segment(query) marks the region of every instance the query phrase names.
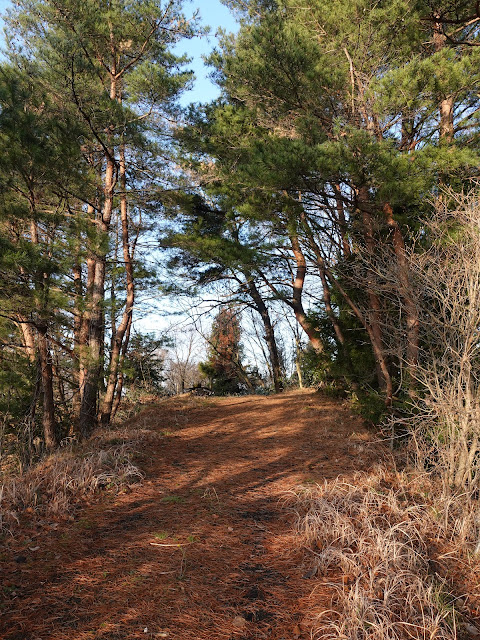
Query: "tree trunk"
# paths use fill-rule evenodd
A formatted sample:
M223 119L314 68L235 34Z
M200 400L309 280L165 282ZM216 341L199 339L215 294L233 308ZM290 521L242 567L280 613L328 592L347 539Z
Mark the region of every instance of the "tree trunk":
M49 349L47 336L48 322L45 318L47 314L46 285L47 275L39 270L35 275L35 287L36 301L38 306L37 319L35 326L37 332L38 358L43 397L43 403L42 426L46 450L52 451L58 446L59 442L56 425L55 413L53 373L51 355ZM36 202L33 192L30 199L30 210L31 214L30 231L32 244L39 245L40 237L37 221Z
M413 298L408 264L406 254L404 239L397 221L393 218L393 210L390 204L386 203L383 208L386 218L387 223L392 233L392 241L397 262L399 283L399 291L405 307L405 318L407 330L407 363L408 383L411 384L413 380L412 372L418 361L419 341L419 320L417 307Z
M26 354L29 361L33 364L36 360L36 348L34 331L32 325L24 316L20 314L16 314L16 322L20 329L22 336Z
M387 406L391 406L393 395L393 384L389 371L384 347L381 321L382 311L381 303L377 293L372 286L367 285L367 293L369 305L369 312L367 317L362 321L368 333L375 359L377 378L380 388L385 395L385 402ZM366 248L370 256L374 256L375 252L375 242L373 230L373 221L368 205L368 193L366 187L361 187L358 193L358 208L362 218L363 230Z
M100 386L100 379L102 367L105 284L106 272L106 254L102 246L104 242L103 237L97 244L99 248L89 257L87 283L87 295L89 299L82 329L81 350L83 352L80 373L81 404L78 425L78 433L80 438L85 438L89 436L97 425L97 404ZM113 150L110 151L107 161L104 190L105 197L104 206L99 226L101 234L105 236L108 234L113 208L114 172ZM86 343L84 348L83 341L86 337Z
M280 361L273 325L272 325L268 309L264 302L262 297L252 278L247 273L249 291L256 308L261 317L265 331L265 339L269 352L269 356L271 365L271 369L275 392L279 393L283 391L282 372Z
M101 409L101 425L106 426L110 422L118 377L119 367L124 340L128 341L129 333L128 329L131 324L135 297L134 280L134 271L133 258L130 247L127 196L125 149L122 144L120 151L120 163L119 167L120 183L120 209L122 232L123 255L126 277L126 301L121 323L118 326L112 339L112 346L107 386Z
M78 303L76 306L76 312L80 320L79 324L77 328L78 333L75 337L75 348L77 352L78 370L78 387L76 395L78 399L75 402L75 409L73 425L75 434L80 438L92 429L84 424L80 429L80 421L82 414L82 405L84 402L85 390L89 373L90 361L90 331L92 319L93 307L93 296L95 280L96 261L93 255L87 256L87 270L86 283L83 301L85 305L85 309L80 311ZM89 217L93 217L93 208L89 207ZM85 416L81 419L85 422ZM86 411L85 405L83 411Z
M449 143L453 142L454 136L454 100L453 96L446 96L440 101L439 108L439 115L440 119L439 124L439 138ZM434 16L434 17L439 19L439 21L434 23L434 27L433 40L435 52L441 51L446 45L447 38L444 32L442 23L440 22L440 15Z
M42 384L43 398L43 408L42 423L45 445L47 450L52 451L58 446L59 442L56 426L55 417L54 390L53 383L53 373L51 357L46 334L47 330L45 325L37 326L38 336L39 365Z
M296 318L298 322L307 335L310 341L312 346L317 353L323 353L323 344L316 328L308 319L305 313L302 301L302 295L307 268L305 258L299 244L298 237L292 234L290 237L291 244L296 263L296 272L293 287L293 291L292 300L290 304L294 312Z
M78 425L79 435L82 439L88 437L96 426L97 404L102 363L101 363L103 328L103 310L105 275L105 256L98 256L95 266L95 270L88 336L88 347L84 363L83 380L83 388Z
M326 265L320 248L314 237L314 236L306 216L304 211L301 216L304 229L308 239L311 249L314 253L322 284L323 298L326 313L332 324L335 334L338 348L344 348L345 344L345 339L337 317L334 312L332 307L330 289L326 275Z
M369 321L354 302L336 279L335 279L327 272L330 280L337 288L344 299L365 329L369 337L375 359L377 376L381 388L385 395L385 403L387 407L391 406L393 397L393 386L390 374L388 368L383 347L383 342L378 342L378 335L373 332L372 327Z
M341 189L339 184L334 184L333 188L335 193L336 206L338 221L338 225L344 257L349 257L351 254L351 250L347 234L347 224L346 222L344 205L342 197Z
M85 366L83 392L80 410L79 423L79 434L82 439L89 436L97 424L97 400L99 395L103 355L104 323L104 307L107 251L103 246L105 240L108 236L113 212L114 196L116 181L116 171L115 152L113 146L113 132L109 127L105 152L105 173L103 185L103 210L99 222L99 232L105 236L97 243L97 247L94 257L93 282L91 301L91 309L88 336L88 346ZM113 55L113 62L110 74L110 97L112 101L117 100L118 80L116 76L116 61Z
M73 267L74 291L75 293L73 315L74 313L74 362L76 377L76 387L73 394L72 401L72 414L73 418L69 433L70 436L75 435L80 411L81 401L81 394L80 371L81 363L80 348L81 334L83 319L83 315L82 302L84 297L83 293L82 270L78 255L77 260Z
M129 325L127 329L127 333L122 347L122 351L119 368L120 370L117 386L115 394L115 398L112 409L111 417L111 421L113 421L120 405L121 401L124 382L125 375L122 369L123 365L126 355L128 347L129 342L132 323L132 317L131 315Z
M298 379L299 388L302 389L304 388L303 377L300 359L301 355L300 342L299 337L297 332L295 332L295 346L296 356L295 363L296 371Z

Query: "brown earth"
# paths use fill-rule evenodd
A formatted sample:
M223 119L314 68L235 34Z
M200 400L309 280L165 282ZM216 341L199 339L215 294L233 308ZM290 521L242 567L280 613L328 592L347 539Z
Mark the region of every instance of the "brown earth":
M348 407L310 391L287 393L278 396L164 401L140 414L128 427L149 430L137 461L145 473L145 480L117 496L105 494L84 505L71 520L38 524L7 540L1 558L3 571L0 637L10 640L97 640L168 638L175 640L290 640L309 637L309 615L330 607L331 592L316 589L294 536L295 513L287 498L291 489L369 468L379 454L360 419L352 415Z

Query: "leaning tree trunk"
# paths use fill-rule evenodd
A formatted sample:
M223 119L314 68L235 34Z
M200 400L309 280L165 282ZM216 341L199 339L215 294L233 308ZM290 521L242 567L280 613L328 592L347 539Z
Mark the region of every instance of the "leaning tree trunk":
M392 405L393 395L393 384L387 361L384 344L382 326L382 307L378 294L373 286L367 285L367 298L369 307L367 313L363 314L337 282L336 286L342 293L344 299L361 322L368 333L375 361L378 384L385 397L385 403L388 408ZM358 193L358 211L361 217L366 248L370 256L375 256L375 244L372 215L368 205L368 193L366 187L361 187Z
M380 388L385 393L385 402L388 407L392 404L393 392L393 385L387 362L384 346L382 327L382 306L378 294L372 287L368 286L367 293L369 305L369 309L366 322L367 326L367 330L371 343L374 355L376 366L377 378ZM363 211L362 218L367 249L373 255L374 242L372 228L372 222L370 213Z
M307 239L309 245L315 256L315 262L318 268L320 277L322 283L323 299L326 313L333 327L338 348L344 351L348 358L345 348L345 340L340 323L333 309L332 305L330 288L326 274L326 265L319 245L315 238L304 211L301 216L302 223Z
M327 275L333 286L335 286L366 331L370 341L376 365L377 374L381 388L385 395L385 403L387 407L391 406L393 398L393 385L390 373L388 367L383 346L383 343L379 343L378 336L373 331L370 320L355 303L337 280L327 271Z
M283 391L282 374L282 370L274 330L268 309L253 279L247 273L248 283L248 288L256 309L261 316L265 332L265 342L267 343L275 392L279 393Z
M294 312L297 321L300 325L307 335L314 350L318 353L323 353L324 349L323 344L317 329L307 317L303 305L302 296L307 269L306 260L304 255L300 247L300 244L297 236L292 234L290 237L290 241L296 264L296 270L293 285L293 293L290 305Z
M120 371L118 379L117 387L115 393L115 398L113 404L111 416L111 421L113 421L116 415L121 402L124 383L125 378L125 374L123 370L123 366L128 348L129 341L132 323L132 315L130 321L122 348L122 352L120 358L120 362L119 367Z

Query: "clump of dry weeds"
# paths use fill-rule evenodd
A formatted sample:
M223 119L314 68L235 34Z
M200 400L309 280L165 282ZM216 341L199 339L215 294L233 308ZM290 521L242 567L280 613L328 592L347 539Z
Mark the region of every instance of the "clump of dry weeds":
M52 454L23 474L7 479L0 489L0 530L13 532L23 513L56 516L68 515L78 502L102 488L112 488L116 490L139 481L143 478L143 474L133 461L135 450L134 441L122 441L111 434L107 437L95 438L82 446L69 445Z
M342 574L341 584L336 583L337 601L331 612L322 612L315 623L315 637L355 640L446 640L456 638L463 601L453 597L435 559L440 553L438 549L447 550L449 561L472 562L478 540L479 525L476 506L473 501L463 496L436 495L428 478L388 472L383 468L371 473L358 475L352 483L339 480L311 489L294 493L298 512L298 530L302 543L311 555L316 573L331 582L333 576Z

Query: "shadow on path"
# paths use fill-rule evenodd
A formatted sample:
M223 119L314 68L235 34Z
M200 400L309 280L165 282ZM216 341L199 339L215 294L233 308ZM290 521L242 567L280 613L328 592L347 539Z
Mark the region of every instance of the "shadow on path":
M369 467L376 454L355 439L368 440L368 433L346 407L311 392L275 396L200 400L189 409L167 401L138 415L130 427L149 429L153 433L138 457L147 477L127 494L100 497L93 505L85 507L74 522L64 522L47 537L41 532L27 547L27 561L19 566L11 561L18 548L12 540L4 555L6 580L0 622L5 640L123 640L137 638L169 638L176 640L248 640L264 638L275 640L310 637L302 625L314 603L329 607L330 593L313 592L302 565L302 552L296 548L293 511L283 500L290 489Z

